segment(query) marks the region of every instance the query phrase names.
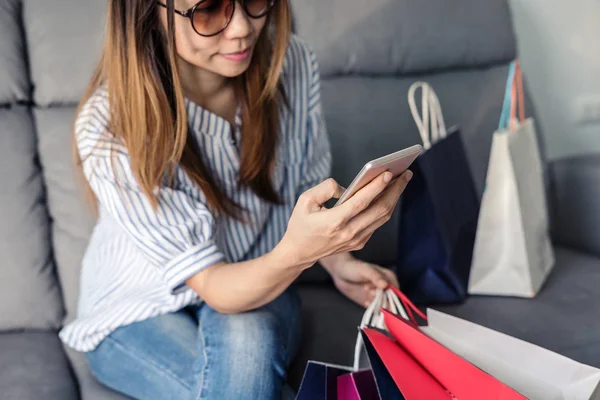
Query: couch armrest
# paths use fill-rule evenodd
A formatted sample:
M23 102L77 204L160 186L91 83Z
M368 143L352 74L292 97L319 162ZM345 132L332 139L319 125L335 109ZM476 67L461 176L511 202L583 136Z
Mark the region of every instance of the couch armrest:
M552 215L552 231L554 240L559 244L570 247L600 256L600 155L566 159L554 162L551 166L551 193L550 204Z

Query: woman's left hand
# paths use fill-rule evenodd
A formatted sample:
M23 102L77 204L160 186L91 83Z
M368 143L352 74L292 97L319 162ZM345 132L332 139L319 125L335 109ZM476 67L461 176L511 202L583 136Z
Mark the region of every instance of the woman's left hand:
M398 281L395 273L392 271L373 264L367 263L352 256L338 263L335 267L331 269L330 273L334 281L335 286L347 297L363 307L367 307L373 301L377 289L385 289L389 284L398 288Z

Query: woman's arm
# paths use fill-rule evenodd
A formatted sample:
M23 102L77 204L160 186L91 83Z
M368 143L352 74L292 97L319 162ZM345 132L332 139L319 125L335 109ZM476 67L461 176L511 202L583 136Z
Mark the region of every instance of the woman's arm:
M255 259L237 263L218 263L187 279L186 284L199 294L203 300L218 312L231 314L243 312L258 308L274 300L288 288L304 269L308 268L313 264L298 264L286 255L286 251L277 246L273 251Z
M342 188L332 180L328 180L302 194L292 213L285 235L273 251L254 260L231 264L217 263L204 269L185 281L204 300L213 308L223 313L239 313L257 308L268 303L277 297L306 269L310 267L318 260L324 260L338 286L348 297L365 302L364 293L372 288L385 286L386 274L356 259L347 252L362 248L377 228L389 220L399 197L407 183L407 179L399 179L389 185L392 173L386 172L369 184L341 206L329 209L323 206L326 201L342 194ZM358 287L360 297L355 296Z

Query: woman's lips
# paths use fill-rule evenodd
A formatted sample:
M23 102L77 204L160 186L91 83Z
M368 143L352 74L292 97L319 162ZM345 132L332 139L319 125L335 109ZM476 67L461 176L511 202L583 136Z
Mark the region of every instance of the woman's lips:
M236 62L241 62L246 60L249 58L251 51L251 47L248 48L240 52L230 53L222 53L221 56L228 60Z

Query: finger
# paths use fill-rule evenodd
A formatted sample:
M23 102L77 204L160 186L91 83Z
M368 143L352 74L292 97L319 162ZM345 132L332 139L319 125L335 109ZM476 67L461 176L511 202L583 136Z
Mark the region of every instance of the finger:
M387 171L378 176L365 186L359 190L350 198L338 207L333 208L347 220L351 219L366 209L377 196L384 191L386 187L390 184L392 176L391 172Z
M363 291L365 299L365 306L368 307L375 299L377 292L377 288L370 283L366 283L368 284L363 285Z
M344 192L344 188L339 185L334 179L330 178L317 185L303 193L301 196L302 201L306 201L308 205L317 205L321 206L329 200L333 198L339 198L342 194Z
M340 192L333 196L333 198L338 199L340 198L347 189L348 188L342 187L344 186L339 186L340 190Z
M396 274L391 270L386 268L380 267L380 270L389 284L397 288L399 287L399 283Z
M377 292L377 288L374 286L370 284L365 287L365 289L368 294L369 302L371 302L375 299Z
M405 189L412 176L412 172L408 171L393 182L393 184L389 187L364 211L350 220L347 226L352 232L358 232L366 230L370 230L374 231L388 221L395 209L400 196Z
M340 282L338 287L342 293L343 293L350 299L361 306L368 307L372 301L369 297L368 291L364 289L364 285L351 284L344 282Z
M363 276L370 281L373 286L378 289L384 289L387 287L388 283L384 276L378 268L377 266L369 264L365 264L365 267L362 272Z

